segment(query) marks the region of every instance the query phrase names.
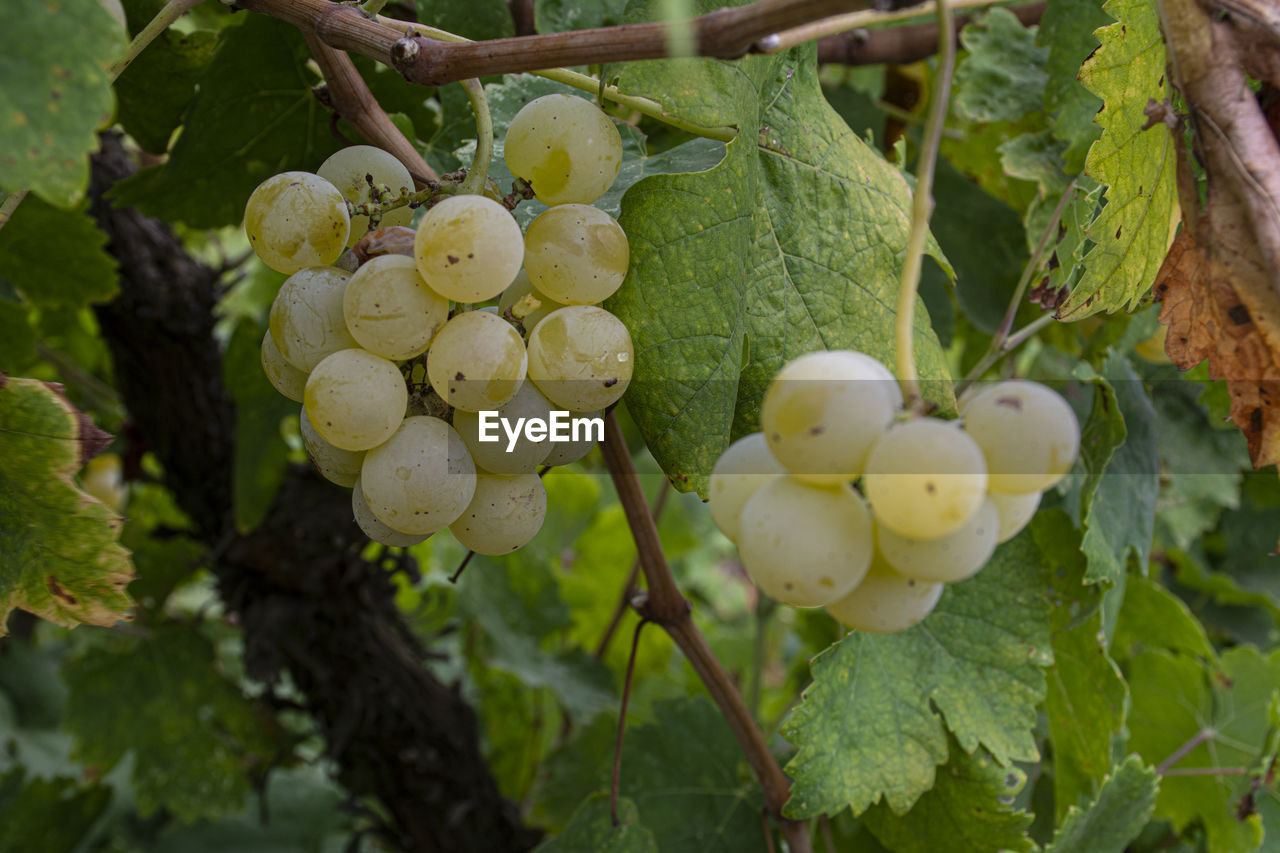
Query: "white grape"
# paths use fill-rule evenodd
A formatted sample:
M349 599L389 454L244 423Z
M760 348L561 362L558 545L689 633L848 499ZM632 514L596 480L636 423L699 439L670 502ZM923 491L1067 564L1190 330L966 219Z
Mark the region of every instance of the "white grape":
M526 375L527 359L524 342L512 326L495 313L472 311L455 316L441 329L432 342L427 361L427 372L431 386L441 398L456 408L474 412L498 409L514 397Z
M787 472L773 456L762 433L756 432L742 438L730 445L718 459L711 472L708 495L710 512L713 520L726 537L735 542L739 539L740 519L743 508L752 495L769 482Z
M987 486L986 464L978 446L958 424L930 418L922 418L894 426L877 441L867 458L863 488L878 521L900 535L918 539L938 538L958 530L978 512L985 498Z
M588 304L602 302L616 292L625 278L629 263L629 247L623 228L606 212L586 204L565 204L547 209L529 224L525 238L525 269L534 286L553 299L565 304Z
M870 564L874 548L871 517L861 497L847 483L834 488L815 487L785 475L770 481L748 499L741 514L738 546L744 568L758 588L782 602L799 607L820 607L842 598L862 580Z
M358 343L351 335L345 323L343 305L345 289L350 276L347 272L336 267L320 267L304 269L290 276L280 288L272 305L269 320L270 333L284 358L299 370L310 372L321 360L337 351L357 347Z
M943 592L944 584L913 579L895 572L880 559L876 559L862 582L849 594L826 608L831 615L849 628L871 633L891 633L907 629L919 623L934 609Z
M546 315L557 309L565 307L564 303L553 300L535 287L525 271L521 270L513 281L501 294L498 307L499 313L520 323L526 333L530 332Z
M546 492L540 477L532 473L509 476L478 473L473 498L463 512L450 526L450 530L461 544L478 553L488 555L502 555L516 550L529 542L540 530L545 519L547 502Z
M513 281L523 262L523 240L519 226L511 214L503 205L479 195L463 195L447 198L429 210L420 222L415 237L414 252L419 271L431 289L448 298L463 303L481 302L496 297Z
M413 259L399 255L384 255L368 261L352 275L346 286L343 303L347 329L360 346L384 358L401 361L425 352L431 340L448 319L449 301L429 288L421 276Z
M999 382L984 389L967 402L964 412L964 427L977 443L986 458L991 492L1025 494L1044 491L1059 482L1072 467L1079 451L1080 428L1072 408L1059 394L1039 383L1022 380Z
M491 435L496 434L499 441L485 442L479 441L480 415L457 408L453 416L453 425L467 445L477 466L487 472L502 475L514 475L532 472L546 459L553 447L562 443L545 440L538 442L530 441L522 430L513 447L508 451L509 439L500 425L491 429ZM548 421L551 409L550 404L531 382L524 382L511 400L497 410L498 417L506 420L515 428L520 419Z
M353 487L359 475L365 452L341 449L329 443L315 430L304 406L301 410L299 420L299 428L305 449L315 468L324 478L338 485L349 488Z
M594 306L570 306L551 312L535 327L529 337L528 354L528 375L551 402L568 410L578 412L600 410L614 403L621 397L630 381L633 369L633 344L625 325L608 311Z
M414 191L414 183L408 170L396 157L381 149L367 145L354 145L342 149L327 158L317 171L318 175L333 184L346 200L358 205L371 200L373 191L366 176L371 176L376 185L386 185L395 196ZM407 206L387 210L381 217L380 227L409 225L414 211ZM369 216L356 215L351 217L349 246L354 245L368 230Z
M580 439L575 441L555 442L551 443L551 450L547 457L543 460L543 464L550 466L558 466L567 465L582 459L597 445L592 431L584 430ZM603 417L602 411L583 412L577 416L581 418L598 419Z
M393 529L378 519L369 506L358 478L353 486L351 503L354 520L369 539L390 547L410 547L428 539L431 534L407 534Z
M412 416L405 419L392 437L366 454L361 473L361 487L371 510L378 519L393 529L409 534L430 534L448 526L460 516L472 499L476 486L476 469L463 441L449 425L440 419L428 416Z
M873 368L867 363L875 361L855 351L814 351L790 361L775 377L764 397L760 416L761 428L775 457L792 474L808 482L827 486L854 479L861 473L869 450L891 424L895 410L884 388L883 367Z
M617 176L622 160L621 136L610 118L590 101L568 94L550 94L536 99L525 105L511 121L504 143L504 155L511 173L529 182L539 200L548 205L571 203L591 204L606 192Z
M366 450L382 443L395 433L404 416L408 400L407 389L402 374L392 362L358 348L339 351L321 361L308 377L304 404L311 423L319 435L337 448L352 451Z
M274 388L284 396L297 402L302 402L307 377L307 373L295 367L286 360L275 343L269 329L264 336L261 346L261 361L264 373Z
M898 573L917 580L934 582L955 583L966 579L977 573L987 562L995 551L999 529L999 519L995 504L988 498L974 516L956 531L938 538L923 540L901 536L881 523L877 523L877 547L884 560Z
M998 514L999 526L997 542L1002 543L1011 539L1023 529L1035 515L1041 501L1042 492L1014 495L991 491L988 495L989 500L993 503Z
M292 171L276 175L261 183L250 196L245 210L245 228L252 247L260 259L269 267L279 272L291 274L308 267L333 264L347 245L351 224L346 202L341 193L329 182L312 173Z

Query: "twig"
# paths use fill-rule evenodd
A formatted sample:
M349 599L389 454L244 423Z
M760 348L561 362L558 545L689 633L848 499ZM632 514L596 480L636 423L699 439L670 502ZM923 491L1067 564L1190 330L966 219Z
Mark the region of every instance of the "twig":
M1166 775L1171 768L1200 745L1217 734L1215 730L1208 728L1203 728L1189 739L1156 767L1156 775Z
M111 66L108 71L109 80L113 83L149 44L172 24L201 2L203 0L169 0L133 39L129 45L124 56Z
M937 15L940 11L940 5L958 9L993 5L1000 0L946 0L942 3L927 2L895 10L885 11L863 9L818 20L772 34L755 45L758 52L775 53L809 41L850 30L930 15Z
M461 575L476 554L475 550L469 550L455 571L449 578L449 583L456 584Z
M615 610L597 646L594 655L598 660L602 659L622 619L631 603L640 569L639 556L632 564ZM670 492L670 482L664 479L651 509L655 524L661 516Z
M872 30L863 26L833 35L824 35L818 39L818 60L820 64L840 64L852 66L887 64L908 64L923 60L935 54L939 46L937 23L929 23L891 27ZM1039 23L1047 4L1041 1L1007 7L1025 27ZM972 16L960 15L956 17L956 31L962 29L970 20Z
M627 710L634 677L634 672L641 632L648 621L642 617L635 630L624 681L613 762L610 792L610 800L612 823L616 827L620 824L617 808L619 793L620 769Z
M489 106L482 85L476 77L460 81L467 94L476 117L477 139L475 154L469 171L458 192L462 194L474 194L482 192L486 185L493 148L494 135Z

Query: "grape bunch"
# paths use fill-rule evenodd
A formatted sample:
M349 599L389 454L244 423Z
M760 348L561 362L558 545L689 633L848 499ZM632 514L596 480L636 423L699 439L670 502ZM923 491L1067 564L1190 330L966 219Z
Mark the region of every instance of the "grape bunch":
M744 568L757 586L772 597L798 607L824 607L848 628L879 633L899 631L918 623L934 608L945 584L965 580L981 570L999 544L1018 534L1036 512L1042 493L1064 477L1078 454L1080 431L1073 410L1061 396L1042 384L1020 380L999 382L961 397L959 421L907 416L897 381L885 366L865 354L851 351L806 353L783 367L762 400L761 431L735 441L719 458L710 477L710 510L717 525L738 547Z
M559 442L530 428L483 442L485 413L497 413L488 435L499 424L555 423L553 412L562 410L593 418L620 398L632 377L633 345L625 325L598 304L619 289L629 266L629 245L620 224L592 204L613 184L621 161L621 137L610 119L586 99L554 94L531 102L515 116L505 144L508 164L549 207L522 232L508 208L490 195L452 194L432 204L412 231L409 206L380 206L414 192L410 174L396 159L370 146L354 146L334 154L316 173L286 172L264 181L247 202L246 226L252 246L266 265L289 275L274 300L261 352L264 372L278 391L301 404L300 431L308 454L323 477L352 489L352 515L369 538L392 547L408 547L447 527L468 549L491 555L508 553L531 541L546 517L546 493L537 469L579 460L595 445L589 433Z

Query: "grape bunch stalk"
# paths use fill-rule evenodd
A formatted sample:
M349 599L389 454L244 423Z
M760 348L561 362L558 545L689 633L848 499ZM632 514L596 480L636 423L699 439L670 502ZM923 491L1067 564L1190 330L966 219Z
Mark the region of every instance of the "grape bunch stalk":
M351 146L330 157L316 173L286 172L264 181L247 201L246 226L253 249L266 265L289 276L275 298L261 352L264 371L276 390L302 404L299 432L318 472L331 481L352 489L352 515L369 538L392 547L409 547L448 527L460 542L477 553L496 555L515 551L535 537L546 515L546 493L537 469L579 460L595 445L588 435L556 443L528 429L509 440L482 441L483 412L512 423L548 422L558 410L595 418L623 395L633 372L633 344L624 324L598 304L619 289L627 273L630 249L623 229L609 214L591 205L613 185L621 162L621 138L611 119L589 101L568 95L549 95L530 102L514 117L505 143L508 166L549 207L522 232L511 212L491 193L446 195L427 209L414 231L409 228L414 183L397 159L371 146Z
M710 477L710 508L717 525L738 547L744 568L761 591L796 607L824 607L848 628L884 634L912 627L931 612L946 585L972 577L989 561L997 545L1014 537L1034 516L1044 491L1058 483L1075 463L1081 433L1073 410L1061 396L1042 384L1023 380L1002 381L960 397L960 420L913 416L903 411L903 397L893 374L875 358L852 350L808 353L788 363L773 380L762 402L760 431L736 440L719 458Z

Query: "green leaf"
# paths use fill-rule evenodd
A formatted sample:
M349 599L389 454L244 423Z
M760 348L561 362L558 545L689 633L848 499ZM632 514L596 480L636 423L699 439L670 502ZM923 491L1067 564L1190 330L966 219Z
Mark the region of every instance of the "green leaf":
M1058 313L1060 318L1077 320L1098 312L1133 308L1147 292L1171 242L1179 218L1175 177L1175 144L1168 129L1159 123L1145 131L1147 100L1163 101L1169 95L1165 72L1165 50L1152 0L1108 0L1104 8L1117 22L1098 31L1101 44L1081 69L1080 80L1105 102L1097 121L1103 132L1089 150L1084 173L1108 187L1102 211L1087 231L1095 246L1085 257L1084 274Z
M961 31L961 42L969 54L956 66L952 107L959 116L967 120L980 122L1015 121L1024 115L1040 109L1047 78L1044 66L1050 50L1036 45L1036 28L1023 26L1011 11L996 7Z
M455 0L415 0L419 23L451 32L475 40L509 37L515 35L514 23L506 0L470 0L462 4Z
M114 187L112 196L118 203L135 206L144 213L197 228L216 228L241 223L246 200L256 186L270 176L288 170L314 170L341 145L329 130L329 113L310 91L318 79L306 66L311 54L295 27L268 15L245 15L242 24L227 29L184 117L182 131L165 163L145 169Z
M120 520L103 504L79 489L72 479L87 457L100 448L103 434L61 395L37 380L8 378L0 374L0 552L6 556L0 567L0 634L9 613L16 607L69 627L81 623L108 625L127 618L132 603L123 589L133 575L128 553L117 541Z
M249 765L272 755L255 710L236 687L216 670L213 645L192 625L172 624L155 628L144 638L121 648L98 646L64 666L64 676L70 688L65 725L77 738L77 756L83 763L112 767L130 751L134 754L133 787L140 814L145 817L163 806L184 822L238 811L250 789L246 771Z
M1112 645L1117 654L1124 657L1131 656L1142 647L1156 648L1209 659L1215 658L1215 654L1203 628L1182 600L1152 580L1131 575L1126 582L1124 600L1117 623Z
M621 24L626 0L534 0L535 29L540 33L558 32Z
M1043 669L1053 662L1050 640L1050 588L1056 573L1071 574L1057 552L1043 550L1034 536L1024 534L1001 546L979 575L947 589L933 613L921 624L898 634L874 635L852 632L812 663L813 681L782 733L798 749L787 768L794 782L786 813L795 817L833 814L848 806L857 814L882 798L893 811L902 813L935 784L935 766L948 759L947 728L967 753L984 746L1000 764L1039 758L1032 732L1046 689ZM1062 521L1060 514L1051 523L1037 518L1033 527Z
M0 230L0 276L19 289L30 303L41 308L65 307L78 308L90 303L108 301L117 291L116 263L106 252L107 237L85 212L56 209L38 197L29 196L21 204L10 221Z
M563 832L539 845L535 850L539 853L581 853L588 850L594 853L656 853L659 849L651 832L641 824L636 804L624 796L618 799L618 826L613 825L609 796L601 793L593 795L582 803Z
M269 510L287 471L289 451L282 434L281 423L287 417L299 415L299 404L281 395L265 376L261 363L261 341L267 330L249 321L242 321L236 328L228 345L223 364L224 381L236 405L236 439L233 477L236 523L240 532L247 532L258 526Z
M17 768L0 777L0 849L30 853L64 853L78 848L111 801L111 789L102 785L77 786L75 779L66 778L25 780L23 768Z
M704 172L646 177L626 191L619 220L628 233L632 261L628 279L606 306L626 323L635 342L636 366L626 405L663 470L681 490L704 491L711 466L733 437L756 428L759 404L767 384L787 360L816 349L852 348L891 363L894 315L901 260L909 219L910 196L903 176L854 135L824 99L818 85L812 46L776 56L749 57L731 64L709 59L624 65L619 85L626 91L661 98L665 110L705 125L736 124L739 133L718 165ZM927 380L950 376L922 303L916 303L915 347L920 376ZM950 408L950 383L931 383L943 408Z
M163 33L142 52L117 80L116 90L119 100L118 121L143 150L156 154L166 152L170 137L181 122L184 112L196 93L196 87L212 59L218 43L218 34L205 31L183 34L171 29Z
M1130 756L1103 783L1096 798L1085 808L1072 807L1045 853L1124 853L1127 845L1138 836L1155 807L1158 783L1154 769L1145 766L1137 756Z
M0 372L14 373L29 366L36 356L36 338L29 319L30 311L22 302L0 296ZM0 230L0 239L4 231Z
M88 155L98 148L96 131L110 120L114 102L107 70L125 49L124 29L97 0L5 0L5 25L0 30L0 78L6 82L0 93L0 189L15 191L31 189L58 207L70 207L82 199L89 177Z
M1102 9L1101 0L1049 0L1039 26L1037 43L1050 48L1044 67L1048 78L1045 91L1045 108L1056 113L1053 134L1068 143L1066 153L1066 172L1074 175L1083 169L1088 148L1098 137L1102 129L1093 121L1102 105L1102 100L1083 86L1077 78L1082 65L1099 44L1094 32L1112 21Z

